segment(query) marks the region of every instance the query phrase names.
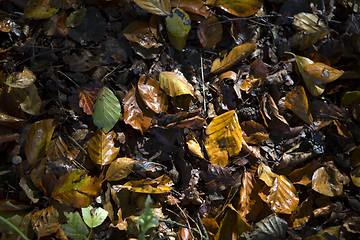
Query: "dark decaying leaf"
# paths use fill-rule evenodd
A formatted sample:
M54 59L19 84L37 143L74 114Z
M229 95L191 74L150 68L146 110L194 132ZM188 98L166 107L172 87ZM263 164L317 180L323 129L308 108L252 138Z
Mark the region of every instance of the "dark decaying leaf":
M245 121L241 123L241 127L243 131L243 137L246 143L251 144L257 144L265 141L269 139L269 135L264 126L252 120L250 121Z
M151 27L148 22L141 21L135 20L136 21L130 23L122 32L123 34L129 41L138 43L140 46L145 48L158 47L162 45L161 43L157 42L156 38L155 37L157 34L157 26Z
M47 208L37 211L32 215L31 220L32 229L34 229L38 238L49 236L54 234L58 231L61 226L61 225L58 221L58 213L56 209L52 206L47 207Z
M56 8L52 6L54 2L55 1L49 0L31 0L27 2L24 12L24 16L27 18L40 19L45 19L49 18L58 12L58 8Z
M287 93L285 102L285 106L289 109L293 111L297 116L308 124L310 125L313 123L313 119L308 105L308 100L304 89L302 86L298 86L292 91Z
M178 7L188 12L200 15L204 17L208 17L209 16L211 12L208 6L206 6L204 2L201 0L183 0L178 2L172 1L171 2L171 6L174 7Z
M222 26L219 22L219 21L215 16L211 16L203 21L199 26L197 31L197 35L202 45L205 49L209 49L215 46L216 46L217 43L221 41L223 33Z

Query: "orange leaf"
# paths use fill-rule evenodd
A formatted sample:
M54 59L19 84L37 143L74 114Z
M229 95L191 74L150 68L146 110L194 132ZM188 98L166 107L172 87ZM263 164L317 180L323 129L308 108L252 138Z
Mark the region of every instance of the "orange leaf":
M52 206L47 207L47 208L37 211L32 215L31 220L31 224L32 228L35 232L38 238L39 239L43 237L52 235L56 233L62 225L58 222L58 213L56 209Z
M261 162L258 167L257 172L258 175L261 180L264 181L267 186L272 187L275 180L278 175L272 172L271 168L263 163L264 162Z
M198 27L197 31L197 35L199 39L200 42L205 49L209 49L213 47L218 43L221 41L223 33L222 26L219 22L219 21L215 16L211 16L203 21L201 23Z
M299 198L296 190L294 186L286 177L282 176L277 176L274 181L269 193L270 194L266 197L266 201L270 206L270 207L274 212L284 214L290 214L295 210L298 205L299 201Z
M88 149L89 155L92 161L96 164L98 164L102 166L109 164L115 159L118 154L120 150L120 147L116 147L114 141L117 137L116 133L114 131L110 131L110 132L106 134L98 128L95 133L91 139L90 138Z
M251 55L257 47L256 44L250 43L246 43L235 47L222 59L219 58L215 59L212 65L211 72L215 74L223 72L227 70L233 66L237 63Z
M241 217L245 219L246 215L250 212L251 205L251 201L250 196L252 191L254 187L255 182L254 173L248 171L244 171L242 178L241 186L240 191L240 199L239 201L240 207L238 211Z
M300 168L298 168L291 172L288 176L291 181L295 184L298 184L306 186L311 183L311 177L312 177L314 172L320 167L318 162L317 161L313 161Z
M304 72L314 83L318 85L325 84L332 82L339 78L343 73L343 71L338 70L320 62L318 62L311 64L307 64L304 68Z
M208 5L214 6L212 5L218 6L222 9L229 13L239 17L248 17L254 14L259 10L262 5L262 3L258 0L207 0L206 3Z
M192 132L190 131L188 135L186 137L186 143L191 153L197 157L204 159L204 155L198 142Z
M312 189L326 196L332 197L335 196L341 195L343 190L343 184L345 180L345 177L334 167L336 166L329 167L331 166L325 166L320 168L315 171L312 177Z
M208 138L206 139L205 146L207 153L210 158L210 162L224 167L228 164L228 155L233 156L237 154L241 151L242 143L242 132L241 128L239 124L237 115L234 110L232 110L214 118L206 129L206 133L208 134Z
M303 226L310 218L312 214L313 210L313 205L312 200L307 199L301 203L295 210L291 216L292 224L292 228L295 228Z
M211 12L208 6L206 6L202 0L182 0L177 2L175 1L171 1L171 6L180 8L188 12L194 13L200 15L204 17L208 17Z
M79 98L79 107L81 107L86 114L91 115L92 115L94 111L93 107L95 103L98 92L101 90L101 86L96 86L92 88L82 89L84 90L79 90L78 96Z
M144 102L150 109L156 113L166 112L168 106L167 103L167 97L166 95L160 87L159 83L151 77L147 77L146 75L142 75L139 80L138 85L138 90L139 94Z
M150 179L144 179L137 181L130 181L121 186L121 188L125 188L131 191L133 191L139 193L157 194L161 194L169 191L172 190L173 181L166 175L163 175L159 177L158 178L149 180Z
M243 137L246 143L251 144L258 144L265 141L269 139L269 135L264 126L252 120L250 121L246 121L241 123L241 127L243 131L245 134Z
M25 151L26 157L30 164L34 164L43 157L45 156L47 150L52 136L55 129L58 124L54 119L45 119L35 123L31 126L26 138Z
M301 119L305 122L310 125L312 125L313 121L313 120L308 104L308 100L306 96L305 90L302 86L298 86L292 91L287 93L285 101L285 106L292 111Z
M131 158L127 158L126 157L122 158L119 158L112 162L109 167L106 173L105 179L109 181L118 181L122 179L127 177L131 172L133 168L133 166L136 161Z
M136 92L135 88L132 88L123 99L124 111L124 119L125 123L130 124L134 129L138 129L142 133L143 133L148 130L152 123L152 118L149 117L145 115L142 109L137 101Z
M67 174L60 177L50 197L52 197L60 202L76 208L85 207L89 205L94 197L98 194L101 188L101 182L95 177L86 176L86 170L77 170L72 172L68 172Z
M149 23L143 21L135 20L125 27L125 28L122 32L123 34L129 41L138 43L141 47L145 48L149 48L162 46L162 44L158 42L157 41L155 37L157 34L157 26L149 26Z
M190 95L194 97L194 91L193 87L186 79L182 74L178 74L173 72L161 72L159 77L160 87L164 90L166 94L172 97L174 97L182 95Z
M262 85L264 81L264 79L259 78L255 78L252 76L251 76L246 79L245 80L241 86L240 89L244 91L248 94L250 93L252 89L258 87Z

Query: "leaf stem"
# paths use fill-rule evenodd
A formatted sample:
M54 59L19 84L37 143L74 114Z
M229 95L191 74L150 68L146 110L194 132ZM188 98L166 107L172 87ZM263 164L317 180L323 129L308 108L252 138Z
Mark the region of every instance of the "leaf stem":
M21 230L16 227L16 226L6 219L4 217L0 216L0 220L2 221L10 227L24 239L27 240L31 240L22 232L21 231Z

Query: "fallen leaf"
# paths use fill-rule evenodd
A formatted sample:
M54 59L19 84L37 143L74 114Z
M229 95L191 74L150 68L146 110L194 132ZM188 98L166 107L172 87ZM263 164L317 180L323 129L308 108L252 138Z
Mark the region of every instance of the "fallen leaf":
M28 1L24 10L24 15L26 18L41 19L45 19L49 18L58 12L58 8L52 7L53 0L31 0L29 1Z
M89 142L88 152L91 159L95 164L98 164L102 166L110 164L116 157L120 151L120 147L116 147L115 144L114 140L116 140L117 136L115 132L114 131L110 131L110 132L106 134L98 128L95 133Z
M340 77L343 73L343 71L338 70L320 62L316 62L318 63L307 64L304 68L304 72L307 76L308 78L312 80L315 84L320 85L326 84L334 81Z
M207 0L205 4L212 6L217 6L229 13L239 17L248 17L258 12L258 11L262 5L262 3L258 0Z
M41 98L40 98L36 87L33 83L31 85L25 88L11 88L10 92L9 92L12 98L18 102L22 110L27 113L33 115L39 115L40 113L41 108L42 104Z
M259 177L262 181L264 181L267 186L272 187L274 182L278 175L272 172L271 168L263 163L262 161L257 168L257 173Z
M244 171L242 178L240 192L239 206L238 211L240 215L243 219L246 219L246 215L250 212L252 206L253 207L254 206L250 197L251 194L254 188L255 182L256 181L254 175L254 173L249 171Z
M255 230L250 232L246 232L241 235L241 239L285 239L286 237L287 229L288 225L286 221L283 219L277 216L277 214L271 214L255 224Z
M269 135L264 126L252 120L250 121L245 121L241 123L241 127L243 131L243 138L247 144L258 144L263 142L269 139Z
M312 201L313 200L307 199L301 203L295 210L292 214L291 217L292 224L292 228L297 228L302 226L306 224L312 215L313 211L313 205Z
M166 27L169 39L171 44L176 50L181 51L185 46L188 34L191 28L191 21L189 15L183 10L179 8L174 8L171 12L165 19Z
M312 177L312 189L318 192L323 195L331 197L341 195L343 190L344 176L333 166L331 167L327 166L323 166L325 167L318 168L314 173Z
M16 117L10 116L4 113L0 112L0 122L6 122L11 123L22 122L26 121L25 119L21 119Z
M143 9L148 12L156 15L165 16L170 14L171 7L170 4L170 0L134 0L137 5Z
M19 72L11 74L6 80L6 82L5 82L8 86L16 88L24 88L28 87L34 83L36 79L36 77L33 73L32 71L25 67L23 71L24 72Z
M211 12L208 6L206 6L204 2L201 0L182 0L178 2L172 1L171 2L171 6L174 7L178 7L186 11L187 12L189 12L200 15L204 17L208 17Z
M56 209L52 206L47 207L47 208L37 211L32 215L31 220L31 225L33 230L35 231L38 238L49 236L54 234L58 231L61 226L61 225L58 221L58 213Z
M64 212L65 217L67 218L67 222L66 224L62 224L61 228L65 233L68 236L75 240L82 240L86 238L89 232L89 231L78 212Z
M95 209L90 205L88 207L80 209L82 210L82 214L84 221L88 227L93 228L100 226L108 216L108 212L102 208L100 207L99 207Z
M285 107L289 109L295 113L298 117L308 124L311 125L313 124L313 119L308 105L308 101L304 88L301 86L297 86L294 90L287 93L285 101Z
M124 188L138 193L157 194L161 194L169 191L172 190L173 181L166 175L163 175L159 177L158 178L149 180L150 179L144 179L137 181L130 181L121 186L121 188Z
M132 171L134 165L136 161L131 158L122 157L124 158L119 158L113 161L110 165L106 173L105 178L108 181L118 181L122 179L127 177Z
M158 82L152 78L145 75L142 75L139 80L138 85L138 91L140 96L148 108L149 107L153 112L158 113L166 112L168 106L167 103L167 99L166 95L160 87L159 82Z
M343 108L346 107L351 104L359 100L360 98L360 91L347 91L344 95L341 100L341 105Z
M186 142L187 146L191 153L197 157L204 159L204 155L200 146L198 142L193 134L194 133L190 131L188 135L186 137Z
M93 109L96 99L97 96L101 88L100 86L93 86L95 87L83 89L78 91L79 103L79 107L81 107L86 114L91 115L94 113L94 109Z
M172 72L161 72L159 78L160 87L164 90L166 94L172 97L180 96L181 95L190 95L194 98L194 91L193 87L182 74L180 74Z
M138 43L141 47L147 48L158 47L163 45L157 41L155 37L156 34L157 36L157 26L151 27L148 22L141 21L137 20L135 20L125 27L125 28L122 32L122 33L129 41Z
M318 162L314 160L307 164L303 167L302 168L298 168L292 171L288 176L288 177L294 184L298 184L306 186L310 184L312 182L311 179L314 173L320 166Z
M221 41L223 33L222 26L219 22L219 21L215 16L211 16L200 23L197 30L197 35L199 39L200 42L205 49L209 49L213 47L218 43Z

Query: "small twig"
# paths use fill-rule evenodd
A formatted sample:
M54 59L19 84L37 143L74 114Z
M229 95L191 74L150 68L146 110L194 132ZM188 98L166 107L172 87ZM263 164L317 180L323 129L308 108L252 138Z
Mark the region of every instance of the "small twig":
M177 222L170 219L164 219L166 220L160 219L158 220L161 222L163 222L167 224L174 225L181 227L186 228L190 230L195 232L201 236L201 239L208 240L210 239L208 238L207 238L200 233L199 230L183 224Z
M82 150L86 155L87 153L87 151L78 143L77 142L77 141L70 136L67 137L72 141L73 141L73 144L74 142L76 146L80 148L80 150Z

